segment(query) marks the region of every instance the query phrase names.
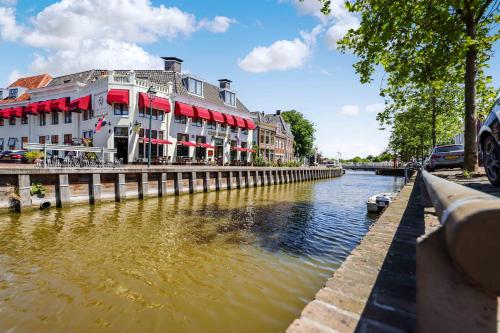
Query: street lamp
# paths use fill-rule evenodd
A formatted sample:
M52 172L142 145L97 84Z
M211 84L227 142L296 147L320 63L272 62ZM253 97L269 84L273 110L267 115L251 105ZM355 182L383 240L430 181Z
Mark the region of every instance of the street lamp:
M155 97L157 92L153 86L150 86L147 92L147 94L149 98L150 105L149 124L149 131L148 140L149 138L148 145L148 167L152 166L151 165L152 140L152 103Z

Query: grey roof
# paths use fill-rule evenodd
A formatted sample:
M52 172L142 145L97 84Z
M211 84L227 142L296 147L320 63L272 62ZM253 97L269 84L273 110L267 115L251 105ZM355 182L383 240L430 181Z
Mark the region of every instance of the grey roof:
M289 135L293 135L291 130L291 126L285 121L281 115L271 114L266 114L262 112L251 112L251 116L256 122L269 124L271 125L280 126L281 132L284 134Z
M154 83L165 85L169 82L174 82L174 93L181 95L193 100L198 100L219 106L226 109L230 109L232 107L227 106L222 99L219 87L203 80L203 91L204 97L199 97L188 92L182 80L183 76L181 73L176 73L172 71L158 70L134 70L135 74L138 79L142 79L150 81ZM49 87L70 83L77 83L88 84L94 81L99 77L104 75L108 75L109 71L107 70L91 70L67 75L54 78L48 85ZM247 113L250 112L246 106L237 98L236 103L236 110ZM115 70L114 73L121 75L127 75L131 70Z

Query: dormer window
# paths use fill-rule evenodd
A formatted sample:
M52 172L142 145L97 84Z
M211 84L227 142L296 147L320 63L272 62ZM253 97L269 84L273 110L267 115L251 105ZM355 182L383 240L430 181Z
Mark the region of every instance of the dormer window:
M18 94L18 89L16 88L12 88L14 89L9 89L9 98L17 98Z
M222 97L224 101L225 104L233 106L236 106L236 97L235 93L231 92L227 90L223 90L222 93Z
M188 92L199 96L203 96L203 82L199 80L195 79L191 77L187 77L185 80L186 85Z

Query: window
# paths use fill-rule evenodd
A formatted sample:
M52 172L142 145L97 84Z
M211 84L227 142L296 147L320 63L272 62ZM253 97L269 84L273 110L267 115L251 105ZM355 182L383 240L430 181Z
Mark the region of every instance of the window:
M124 116L129 114L128 106L123 104L114 104L113 107L114 111L114 115L119 115Z
M64 134L64 144L70 145L71 143L72 145L72 134Z
M14 150L15 148L16 143L17 139L15 138L9 138L8 141L8 147L10 150Z
M24 114L21 118L21 124L28 124L28 117L25 115Z
M39 136L39 143L41 144L45 144L46 142L46 137L44 136Z
M186 124L187 120L187 117L183 115L175 115L174 119L175 123L184 124Z
M46 126L46 114L40 114L39 117L39 126Z
M126 127L114 127L114 134L115 136L124 137L128 137L128 128Z
M237 127L235 126L231 126L230 128L232 133L237 133Z
M4 119L2 118L0 118L0 126L4 126Z
M184 157L190 156L189 155L189 147L182 145L177 145L177 156ZM186 134L178 134L177 137L177 141L189 141L189 136Z
M217 127L216 126L216 122L210 121L207 122L208 129L213 129L214 131Z
M139 117L145 117L145 108L139 108Z
M242 129L242 134L247 135L248 135L248 129L244 128L246 129Z
M18 88L12 88L14 89L10 89L9 92L9 98L17 98L18 94Z
M220 129L222 132L226 132L227 126L226 124L222 124L220 125Z
M22 137L21 140L24 147L25 142L26 143L28 143L29 139L28 141L28 137Z
M59 117L59 113L57 112L53 112L52 115L52 125L57 125L58 123Z
M223 92L223 97L225 104L231 105L232 106L236 106L236 100L235 93L226 90L224 91Z
M92 110L87 110L83 111L83 120L87 120L92 119L94 115L94 111Z
M9 119L9 125L16 125L16 118L13 117Z
M67 123L72 123L72 117L73 113L71 112L65 112L64 115L64 122Z
M202 81L189 77L188 79L188 83L187 87L189 92L196 95L203 96L203 85Z
M84 131L83 134L83 138L92 138L93 136L93 131Z
M194 120L193 118L192 125L192 126L197 127L202 127L203 123L203 120L200 118L195 118Z
M0 138L0 151L3 151L4 149L4 139L2 138Z
M59 143L58 136L59 135L52 135L51 138L51 143L53 144L57 144Z

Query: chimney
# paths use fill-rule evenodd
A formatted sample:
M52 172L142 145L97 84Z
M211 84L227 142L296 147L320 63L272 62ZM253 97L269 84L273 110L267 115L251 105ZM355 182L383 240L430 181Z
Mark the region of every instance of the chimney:
M276 113L274 114L279 115L281 114L281 110L276 110Z
M221 82L220 83L220 88L222 89L226 89L230 90L231 88L230 86L232 81L228 79L221 79L217 81Z
M163 60L164 58L165 70L168 71L172 71L177 73L181 73L181 65L183 61L183 60L180 59L175 57L162 57Z

